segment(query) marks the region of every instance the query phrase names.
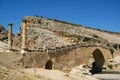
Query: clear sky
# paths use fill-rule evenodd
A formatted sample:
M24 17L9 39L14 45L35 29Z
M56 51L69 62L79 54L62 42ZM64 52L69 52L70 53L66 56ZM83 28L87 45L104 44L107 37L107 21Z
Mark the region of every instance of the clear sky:
M120 0L0 0L0 24L2 24L7 30L8 26L9 21L10 22L14 24L13 26L13 30L14 34L18 32L21 21L24 16L29 16L38 15L46 17L59 19L61 20L70 22L78 24L85 26L89 26L95 28L103 29L104 30L108 30L116 32L120 32Z

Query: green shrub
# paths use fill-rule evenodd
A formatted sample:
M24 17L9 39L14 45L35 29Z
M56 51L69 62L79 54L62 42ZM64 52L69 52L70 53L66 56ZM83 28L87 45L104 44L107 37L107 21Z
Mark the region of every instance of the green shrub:
M46 23L47 26L49 23Z
M98 35L93 35L93 37L98 38L99 38Z
M108 68L112 69L113 67L111 63L110 65L109 63Z
M95 39L93 39L92 42L95 43L98 41Z
M110 51L113 56L114 50L113 48L112 48L110 48Z
M114 53L115 52L113 48L110 48L110 51L113 58L114 58L113 52Z
M78 40L81 40L81 36L79 35L76 36Z

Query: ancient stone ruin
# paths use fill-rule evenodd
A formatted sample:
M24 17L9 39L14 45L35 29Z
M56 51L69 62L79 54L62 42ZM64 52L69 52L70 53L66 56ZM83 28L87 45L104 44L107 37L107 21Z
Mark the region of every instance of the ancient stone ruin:
M10 22L9 26L8 39L8 50L7 48L6 52L1 52L0 58L0 62L5 66L12 68L28 68L35 67L49 69L58 69L62 70L67 69L71 69L72 67L84 64L89 68L91 68L91 72L100 72L104 69L109 69L108 62L109 59L112 59L112 56L110 50L109 50L110 48L105 45L101 44L85 43L77 42L70 45L60 46L53 47L49 47L32 50L28 48L26 43L27 41L27 21L22 21L22 34L21 49L17 50L12 47L12 25ZM113 48L117 51L119 52L120 50L120 45L116 44L113 44ZM94 60L93 62L88 63L91 58L91 55ZM5 59L7 60L5 64ZM89 64L91 65L88 65Z

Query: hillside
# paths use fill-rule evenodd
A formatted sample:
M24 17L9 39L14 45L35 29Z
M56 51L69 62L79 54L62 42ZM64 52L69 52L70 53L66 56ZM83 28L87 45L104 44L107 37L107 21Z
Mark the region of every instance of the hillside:
M1 24L0 26L0 41L7 43L8 36L8 32Z
M63 46L71 44L75 42L83 42L92 43L105 44L107 45L113 43L118 43L119 45L120 41L120 34L118 34L107 32L102 31L88 28L78 25L68 23L56 20L47 19L38 17L25 16L27 17L25 17L22 19L27 21L27 40L28 38L27 43L29 48L34 49L45 48L47 46L53 47L58 46ZM20 48L21 44L20 46L21 38L21 30L20 30L15 37L14 42L14 47Z

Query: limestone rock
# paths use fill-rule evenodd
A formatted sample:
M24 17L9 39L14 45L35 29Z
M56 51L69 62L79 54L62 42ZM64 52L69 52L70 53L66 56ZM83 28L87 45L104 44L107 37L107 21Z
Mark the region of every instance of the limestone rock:
M108 67L113 70L120 70L120 56L116 57L115 58L110 60L109 63Z
M97 30L89 28L87 28L84 26L72 24L68 23L70 22L65 22L57 20L52 20L43 18L35 17L27 16L22 19L24 19L28 21L29 26L44 28L54 32L59 33L66 36L70 36L73 35L71 36L77 35L86 36L84 37L88 37L103 38L101 39L106 40L110 42L111 43L120 43L120 34L115 34L111 32L105 32L101 30Z
M52 32L48 30L40 28L36 28L30 27L32 28L28 28L27 31L27 45L29 49L36 49L45 48L46 46L48 47L51 46L49 47L55 46L59 46L57 45L63 46L69 44L69 42L64 41L64 40L56 35ZM14 47L19 47L20 49L21 45L20 46L21 43L21 34L20 36L18 35L17 35L14 40Z
M7 43L8 33L7 29L6 31L5 29L1 24L0 26L0 41Z
M0 41L0 52L2 52L6 51L7 47L7 44Z
M3 67L0 66L0 80L42 80L38 78L37 78L33 75L32 75L22 72L14 70L13 70Z
M63 21L59 22L61 21L52 20L44 18L36 17L27 16L22 19L27 21L27 45L29 49L36 49L43 48L50 46L54 46L54 47L58 45L62 46L74 43L75 42L80 42L78 41L83 42L92 43L96 44L94 43L102 44L106 45L113 42L117 42L117 44L120 40L120 35L118 34L114 34L106 32L102 32L98 30L90 29L82 26L74 25L69 23L61 22ZM20 30L15 37L13 41L13 46L16 48L20 49L21 47L21 27Z
M79 74L84 74L91 75L91 73L90 73L88 68L84 68L83 66L85 65L79 65L81 66L77 66L73 68L70 72L70 73Z

